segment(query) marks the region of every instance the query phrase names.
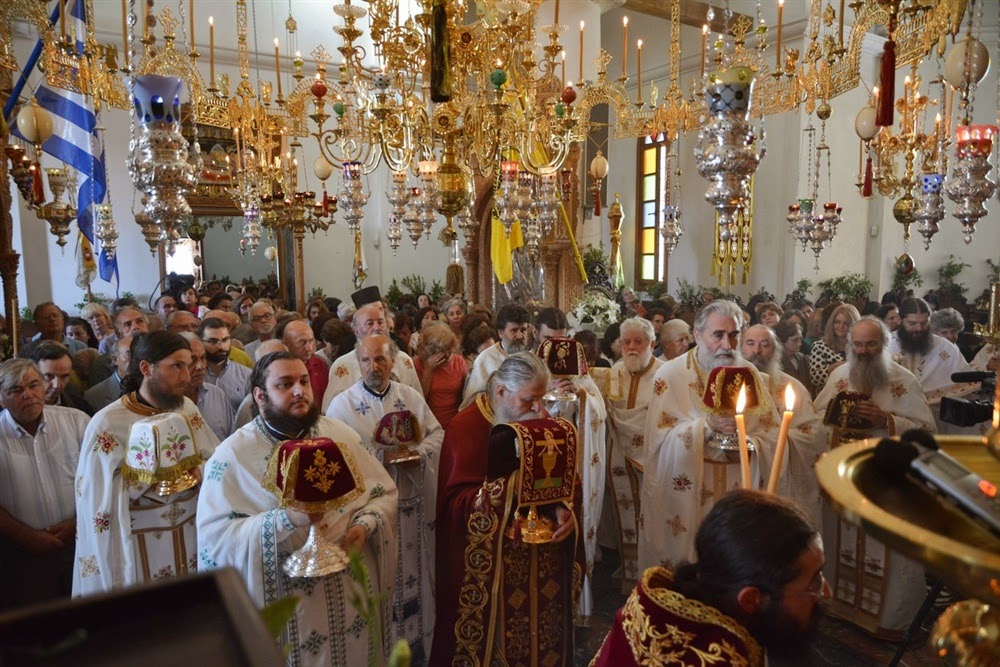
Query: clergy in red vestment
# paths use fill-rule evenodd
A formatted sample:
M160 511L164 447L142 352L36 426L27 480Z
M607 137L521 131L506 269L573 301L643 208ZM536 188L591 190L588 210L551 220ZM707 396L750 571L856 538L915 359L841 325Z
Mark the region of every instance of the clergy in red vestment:
M487 382L487 390L452 420L446 428L439 467L436 564L436 603L438 611L430 663L437 666L506 664L511 667L544 665L570 667L573 663L573 614L577 604L585 559L578 528L583 519L572 509L581 507L580 484L576 481L574 502L541 506L538 513L552 517L554 531L551 543L527 544L514 523L517 475L491 475L489 455L490 433L494 425L547 416L541 404L549 382L549 372L540 358L528 352L509 355Z
M670 664L685 665L719 664L764 667L766 655L784 659L789 664L801 664L824 611L821 603L831 597L830 588L823 576L824 555L821 535L798 506L778 496L750 490L736 490L719 500L701 523L695 539L697 562L680 565L675 574L659 565L647 569L615 621L590 667L621 667L660 664L670 655Z

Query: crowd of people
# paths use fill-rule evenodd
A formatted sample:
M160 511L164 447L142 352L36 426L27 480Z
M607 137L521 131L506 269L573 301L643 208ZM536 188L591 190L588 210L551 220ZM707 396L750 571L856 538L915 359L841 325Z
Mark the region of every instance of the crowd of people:
M375 287L359 290L347 301L314 299L299 314L251 293L227 293L218 288L205 294L191 287L158 296L149 313L129 299L85 306L72 318L51 301L37 305L19 356L0 365L0 608L99 593L201 570L235 566L260 607L294 594L302 600L280 639L292 664L364 664L404 639L416 664L573 664L573 622L584 622L594 608L590 582L603 548L617 551L622 564L614 579L631 595L597 656L596 665L648 664L649 655L706 651L723 640L733 664L762 665L764 651L784 656L804 649L823 607L882 637L899 636L924 597L923 570L838 518L821 500L813 466L823 453L849 439L897 435L910 428L954 433L934 409L942 396L969 390L950 381L952 372L1000 367L1000 351L986 345L969 364L954 341L965 326L960 316L913 297L859 310L837 301L818 309L804 298L787 303L710 300L686 320L672 300L626 301L620 321L601 334L572 330L562 310L507 304L495 311L454 298L435 305L425 294L389 308ZM495 474L485 453L495 424L565 418L575 428L577 483L574 500L544 508L553 525L552 540L538 545L521 540L513 477ZM282 443L326 438L340 444L355 460L365 491L334 512L308 513L282 507L262 483L272 455ZM363 556L372 598L384 601L384 632L376 634L355 604L347 574L291 578L282 567L314 527ZM705 395L715 371L737 367L758 401L745 417L751 448L749 486L740 462L724 444L736 431L734 415L707 406ZM538 351L553 341L573 345L587 360L576 373L556 373ZM782 466L772 468L786 387L795 390L794 417ZM857 397L850 429L827 418L847 391ZM412 454L404 462L393 459L402 442Z

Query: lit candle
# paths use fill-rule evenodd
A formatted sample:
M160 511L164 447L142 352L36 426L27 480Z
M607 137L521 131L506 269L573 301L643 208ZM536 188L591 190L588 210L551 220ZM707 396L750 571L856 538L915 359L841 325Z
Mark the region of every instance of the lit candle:
M736 413L735 418L738 436L739 453L741 470L741 478L742 488L747 489L751 488L749 456L744 415L742 414L746 404L746 387L744 383L739 393L736 406Z
M191 51L194 52L196 40L195 39L195 29L194 6L194 0L189 0L189 21L190 37Z
M126 69L129 65L128 33L127 28L127 11L126 0L122 0L122 22L123 40L124 62Z
M791 384L786 385L785 396L785 405L786 409L783 414L774 458L768 483L767 491L775 494L780 477L790 424L793 417L793 411L795 399L795 394Z
M642 50L643 42L640 38L637 42L637 72L638 94L638 102L641 104L643 100L642 97L642 78L641 74L642 64Z
M566 77L565 73L566 65L566 54L565 50L561 50L561 75L562 89L566 89Z
M208 21L210 28L210 59L210 88L215 88L214 63L214 17L210 16Z
M940 137L941 125L942 118L940 112L937 112L935 120L934 133L935 141L936 143L940 141Z
M554 24L557 25L559 24L560 0L556 0L555 5L555 9Z
M782 25L784 0L778 0L778 18L777 39L775 59L776 64L775 68L776 73L781 71L781 57L782 35L783 26Z
M584 31L585 23L582 19L580 22L579 39L579 75L578 80L582 83L584 80L583 66L584 60L583 54L584 52Z
M622 76L626 77L627 55L628 29L628 16L623 16L623 43L622 66Z
M705 24L702 29L701 46L700 75L703 78L705 74L707 45L707 35L709 26Z
M242 170L242 164L240 144L239 134L239 128L234 128L233 133L236 150L236 169L238 173Z
M275 64L277 79L277 98L282 99L282 93L281 78L280 65L279 42L278 38L274 38L275 58Z

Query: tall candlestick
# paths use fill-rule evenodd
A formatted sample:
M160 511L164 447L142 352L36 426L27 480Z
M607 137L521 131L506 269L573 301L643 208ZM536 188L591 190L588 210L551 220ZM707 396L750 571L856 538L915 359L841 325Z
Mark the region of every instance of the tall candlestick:
M126 0L122 0L121 4L122 6L122 28L123 36L124 66L127 68L130 62L129 57L128 32L127 27L127 17L128 13L127 11Z
M708 24L703 25L701 40L701 42L700 76L703 78L705 74L707 45Z
M275 56L275 63L277 83L277 98L282 99L282 93L281 78L280 65L279 42L278 38L274 38Z
M741 480L742 488L747 489L751 489L751 479L749 461L749 453L746 434L745 419L743 413L746 403L746 387L745 384L741 387L737 401L735 420L737 429L739 452L741 471Z
M584 60L583 56L584 48L584 31L585 23L582 19L580 22L579 41L579 73L578 80L582 83L584 80L583 66Z
M194 52L195 50L195 45L196 41L195 36L195 28L194 5L194 0L189 0L189 19L190 37L191 51Z
M768 480L767 492L775 494L780 477L790 424L793 417L793 411L795 399L795 394L791 384L787 384L785 392L785 403L786 407L779 430L779 434L770 476Z
M210 16L208 20L210 28L210 51L209 55L210 65L210 89L215 89L214 60L214 17Z
M781 72L781 53L782 41L783 19L783 10L784 0L778 0L778 18L777 39L775 59L775 72Z
M638 101L641 105L643 101L642 94L642 76L641 72L642 66L642 50L643 42L641 38L637 42L637 72L638 94Z
M622 65L622 77L626 77L627 55L628 29L628 16L623 16L623 42Z
M554 25L558 25L559 23L560 1L561 0L555 0L555 8Z

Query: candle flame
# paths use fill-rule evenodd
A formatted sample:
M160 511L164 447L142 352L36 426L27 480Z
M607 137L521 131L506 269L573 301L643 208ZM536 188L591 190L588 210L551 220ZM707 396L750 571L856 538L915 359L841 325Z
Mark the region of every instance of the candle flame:
M627 27L627 26L629 22L628 16L624 16L623 19L623 26Z
M911 83L911 79L909 75L906 75L904 79L904 83L905 85L909 85Z
M784 4L784 0L778 0L779 9L781 6L782 8Z
M742 414L746 406L747 400L746 390L746 386L744 382L741 386L740 392L739 392L736 404L736 414Z
M795 393L790 383L786 386L785 393L785 401L786 411L792 411L794 407L795 399Z
M585 26L585 21L581 20L580 23L580 30L583 31Z
M942 119L940 112L936 114L935 121L936 123L940 123Z
M210 26L214 26L214 17L210 16L208 20Z
M565 49L561 51L561 58L563 62L566 60L566 53Z
M279 47L279 40L276 36L274 39L274 45L276 49Z
M710 27L706 24L704 24L702 29L703 35L707 35L709 28Z
M640 38L637 42L637 48L640 49L641 49L643 44L643 40L641 39Z

